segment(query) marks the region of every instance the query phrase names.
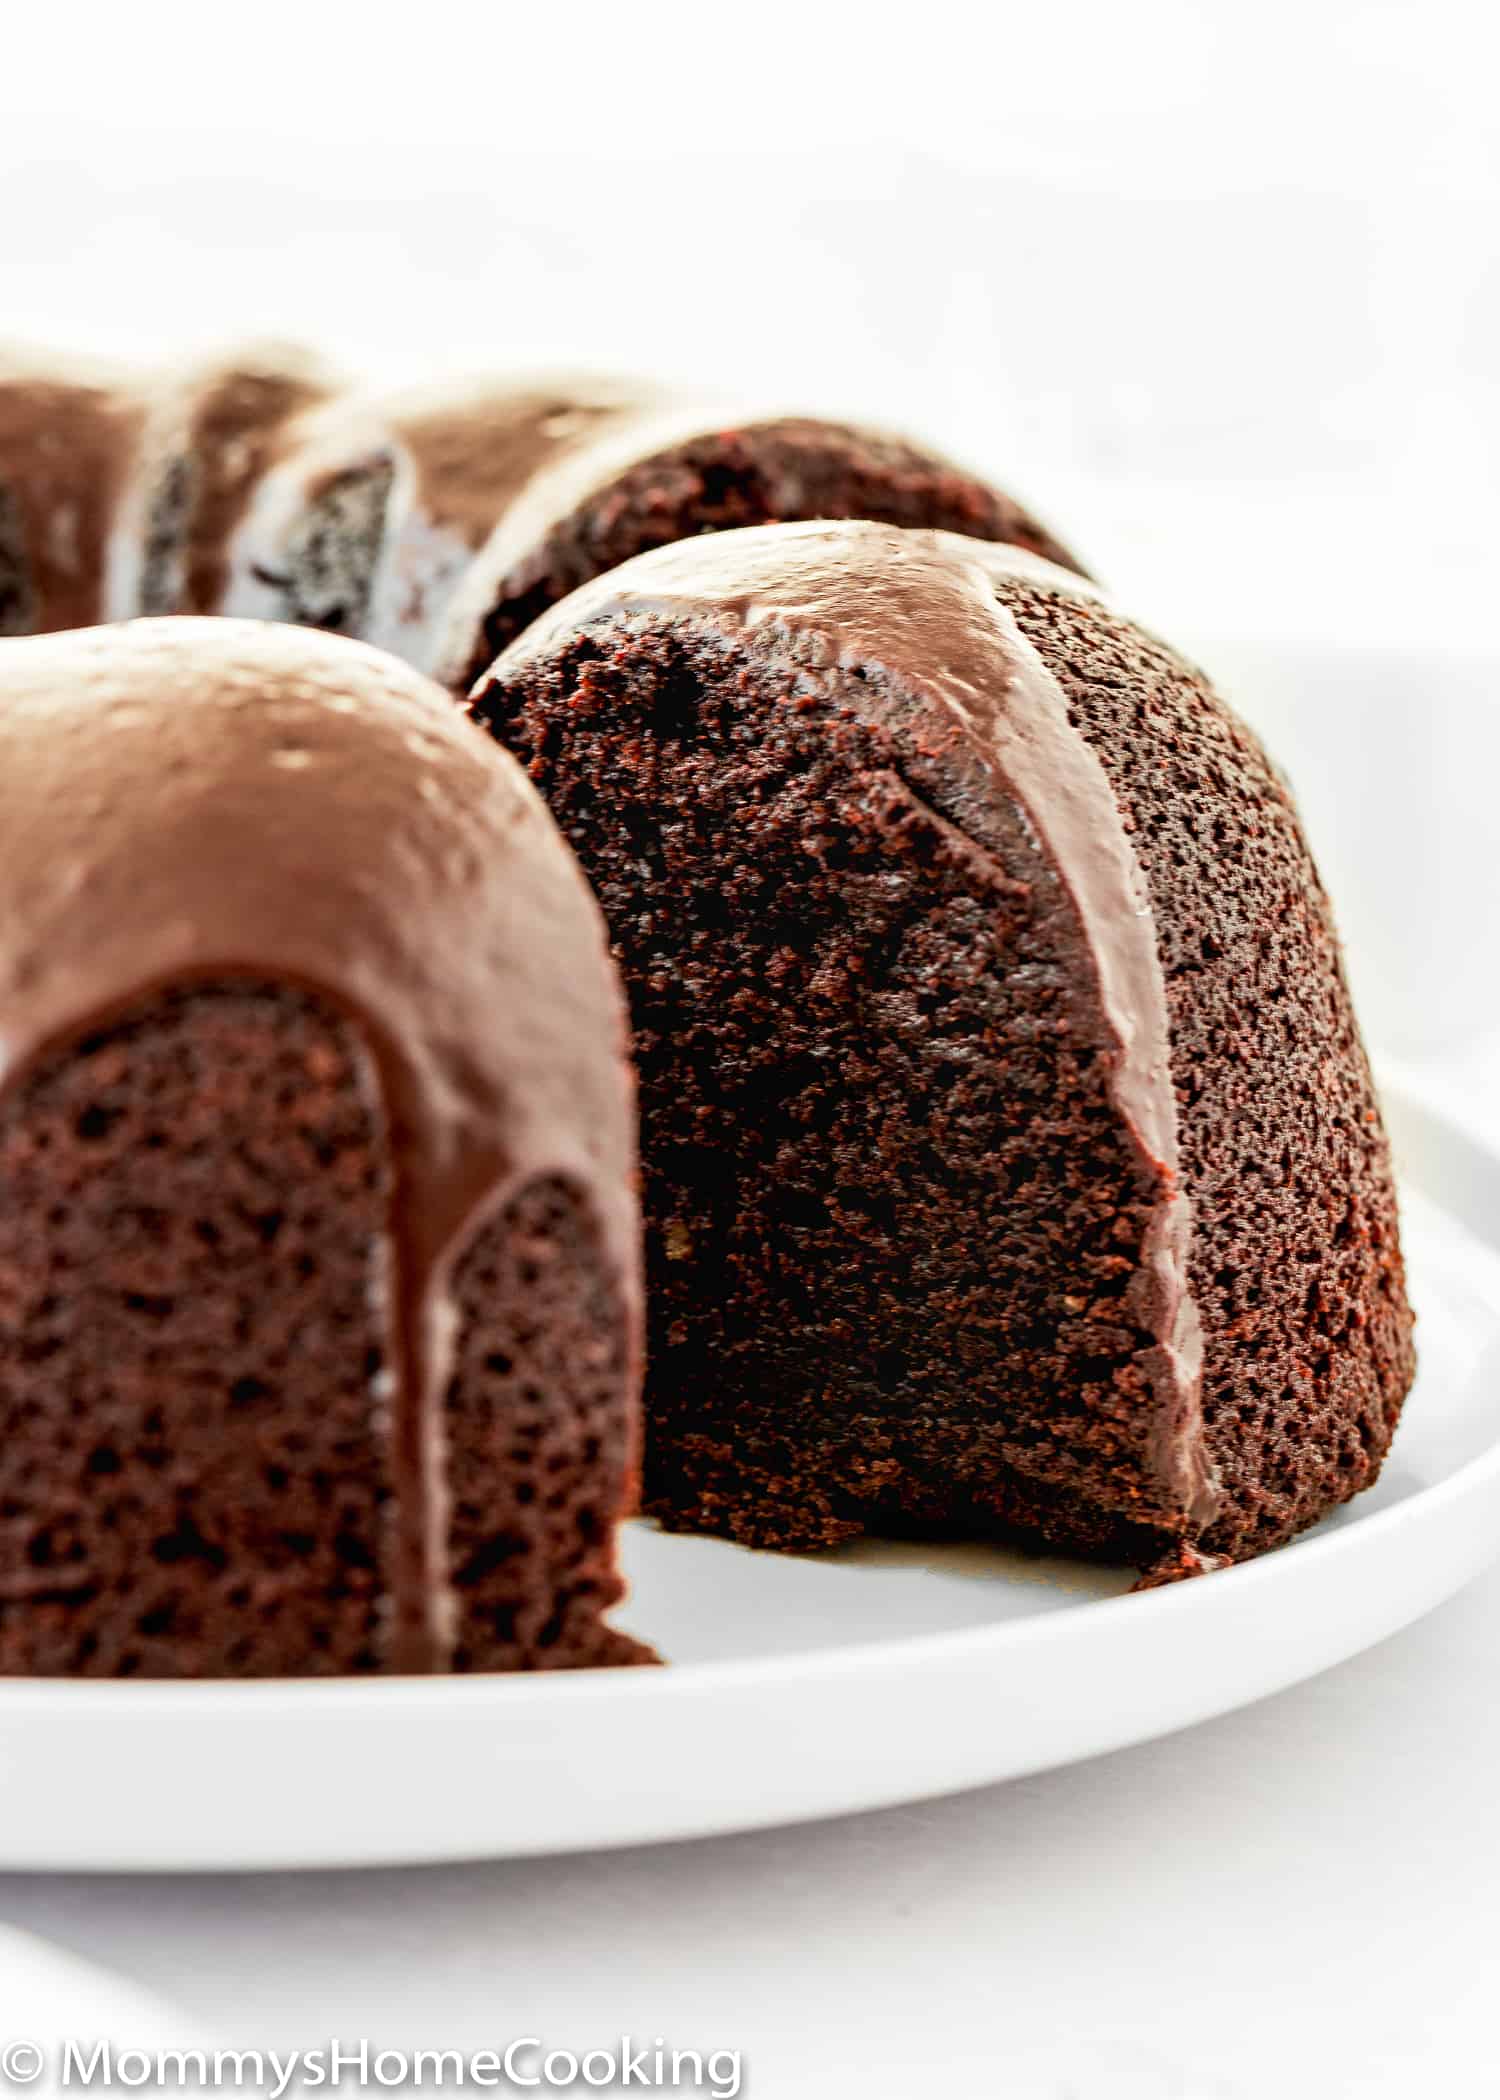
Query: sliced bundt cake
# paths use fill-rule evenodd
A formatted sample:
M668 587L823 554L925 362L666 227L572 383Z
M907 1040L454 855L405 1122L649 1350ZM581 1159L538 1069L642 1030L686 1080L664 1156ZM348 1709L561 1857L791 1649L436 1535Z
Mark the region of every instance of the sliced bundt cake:
M602 1616L620 1594L613 1533L636 1471L640 1307L631 1102L621 1001L595 906L554 825L519 771L417 675L357 644L247 623L166 619L0 646L0 1671L164 1676L542 1668L643 1659Z
M1326 900L1284 781L1198 672L1073 575L1017 549L867 523L773 525L665 547L594 581L538 619L476 687L474 712L528 767L599 893L631 996L641 1091L650 1309L646 1501L665 1522L793 1548L911 1527L1021 1533L1064 1547L1184 1569L1277 1545L1375 1478L1414 1365L1388 1150Z

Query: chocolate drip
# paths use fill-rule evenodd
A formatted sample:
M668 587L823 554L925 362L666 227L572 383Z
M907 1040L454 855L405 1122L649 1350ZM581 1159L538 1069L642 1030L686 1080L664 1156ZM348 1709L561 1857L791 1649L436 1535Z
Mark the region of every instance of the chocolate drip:
M434 1445L453 1355L449 1271L472 1229L533 1178L557 1175L587 1191L633 1327L639 1333L638 1246L628 1189L634 1157L624 1062L599 1057L600 1043L624 1044L624 1022L595 905L530 784L421 677L359 645L241 623L180 619L5 644L0 659L0 1087L12 1088L37 1060L165 987L235 977L300 985L350 1014L370 1046L389 1124L394 1190L387 1255L394 1448L402 1516L392 1580L396 1614L392 1659L402 1669L441 1668L449 1651L441 1469Z

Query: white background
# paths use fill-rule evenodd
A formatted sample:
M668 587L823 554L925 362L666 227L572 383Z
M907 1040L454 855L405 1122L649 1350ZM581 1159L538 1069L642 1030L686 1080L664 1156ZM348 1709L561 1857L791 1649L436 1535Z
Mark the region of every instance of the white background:
M545 363L657 371L914 424L1023 485L1144 610L1226 626L1335 621L1419 631L1439 595L1444 624L1485 624L1500 457L1500 134L1478 0L1262 0L1252 9L1191 0L1017 6L713 4L668 7L260 4L248 15L195 6L46 7L7 23L0 75L0 150L7 167L0 332L148 353L209 345L238 330L311 335L379 375Z
M1439 723L1430 767L1421 736L1432 650L1458 648L1466 708L1489 708L1500 429L1500 162L1492 61L1476 5L1190 4L953 7L387 8L266 5L14 9L0 32L0 332L84 348L168 355L244 333L310 336L380 378L538 363L646 370L914 426L1019 486L1138 608L1175 634L1256 645L1267 637L1394 650L1401 714L1361 720L1359 683L1265 701L1306 777L1332 860L1372 871L1344 904L1378 1033L1443 1062L1477 1115L1488 1091L1490 774ZM1310 1686L1167 1743L976 1797L807 1831L596 1860L415 1875L160 1884L6 1881L0 1913L168 2000L172 2018L265 2046L342 2032L459 2048L525 2030L578 2046L629 2027L747 2051L755 2094L1139 2100L1500 2092L1490 2036L1497 1934L1500 1578L1490 1578L1420 1627ZM1381 879L1432 886L1434 976L1381 954ZM0 1943L0 2010L19 2018L29 2000L19 1956Z

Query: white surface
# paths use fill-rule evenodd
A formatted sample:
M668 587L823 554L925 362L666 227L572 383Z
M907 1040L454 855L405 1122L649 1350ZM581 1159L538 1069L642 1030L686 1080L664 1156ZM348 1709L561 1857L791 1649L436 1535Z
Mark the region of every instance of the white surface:
M108 2036L118 2049L150 2052L191 2045L201 2039L192 2020L156 1997L11 1927L0 1926L0 2093L11 2088L46 2097L69 2089L57 2043L64 2037Z
M1500 1033L1500 971L1487 966L1475 934L1500 926L1500 856L1495 852L1496 781L1500 774L1500 650L1433 637L1418 645L1339 640L1232 639L1190 632L1173 636L1255 728L1293 785L1348 952L1359 1014L1369 1039L1438 1073L1455 1049Z

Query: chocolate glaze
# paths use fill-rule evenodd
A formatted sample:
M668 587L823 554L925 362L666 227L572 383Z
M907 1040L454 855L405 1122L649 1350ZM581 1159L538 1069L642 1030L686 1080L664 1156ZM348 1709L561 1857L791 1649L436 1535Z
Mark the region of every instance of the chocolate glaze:
M375 1061L390 1130L394 1192L389 1251L393 1432L401 1517L392 1578L397 1668L442 1668L450 1644L438 1427L457 1321L446 1286L469 1231L536 1176L563 1175L589 1193L639 1357L638 1231L630 1193L634 1149L623 1014L596 907L570 855L525 777L423 679L361 645L252 624L178 619L16 642L0 647L0 1087L13 1087L37 1060L165 986L230 977L292 982L327 998L360 1025Z
M601 576L543 615L500 659L502 676L551 651L568 634L622 619L703 625L787 664L803 690L819 690L899 731L939 809L981 846L996 839L998 819L1011 812L1055 881L1059 935L1083 966L1080 1026L1101 1034L1109 1091L1154 1201L1129 1300L1135 1317L1153 1340L1142 1359L1159 1406L1153 1456L1164 1494L1197 1527L1212 1518L1219 1495L1204 1443L1201 1403L1202 1332L1187 1276L1191 1205L1179 1181L1177 1104L1172 1080L1165 987L1145 879L1100 762L1070 721L1060 689L997 595L1008 577L1098 597L1085 581L1015 547L858 522L760 527L675 543Z
M323 360L296 345L252 345L164 377L152 387L137 462L110 546L106 593L106 617L120 619L156 613L213 613L219 610L226 588L228 547L287 423L336 391L341 379Z
M132 376L111 365L59 355L0 350L0 531L6 544L0 556L20 573L5 595L10 608L0 634L40 633L89 624L103 618L103 576L113 516L130 471L145 413L142 393Z
M633 383L566 377L454 383L388 396L342 397L295 420L234 544L222 611L257 617L277 616L289 567L288 535L342 486L364 477L383 478L383 519L372 554L364 637L424 669L431 663L452 592L498 519L535 473L618 420L640 410L651 390Z
M485 617L502 589L529 580L531 568L540 566L548 532L623 472L715 426L701 405L663 401L624 418L551 462L538 461L532 473L518 484L465 573L449 605L431 672L439 681L458 691L484 668L482 636Z
M775 509L789 519L808 514L804 478L809 446L846 441L856 450L933 465L943 464L938 455L892 433L784 411L679 399L655 403L599 431L590 442L542 465L499 516L493 531L467 570L451 601L439 646L431 662L432 674L457 693L468 689L496 653L485 637L487 616L503 597L523 597L548 567L551 536L574 515L608 499L612 484L684 447L723 433L742 441L774 436L784 454ZM1048 554L1076 565L1034 519L1029 522Z

